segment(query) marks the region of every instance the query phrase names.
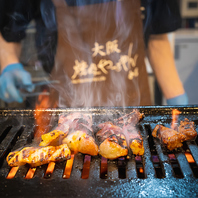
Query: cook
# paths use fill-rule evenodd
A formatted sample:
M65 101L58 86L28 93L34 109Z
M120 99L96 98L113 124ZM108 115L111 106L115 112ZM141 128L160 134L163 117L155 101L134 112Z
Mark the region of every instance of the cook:
M60 85L56 86L52 91L51 95L52 101L57 101L59 106L75 107L82 106L118 106L151 105L148 78L144 61L146 52L156 77L164 95L169 105L184 104L188 104L188 99L175 67L174 60L168 40L167 33L175 30L180 27L180 20L179 13L176 1L166 0L159 1L155 0L146 1L128 0L117 1L107 0L101 0L97 1L87 0L68 1L62 0L53 0L53 4L45 0L41 0L40 4L29 2L21 1L20 4L24 3L29 7L28 10L24 10L24 6L19 6L19 2L15 2L17 11L11 10L9 14L5 16L4 22L8 16L10 21L2 26L1 31L3 38L0 39L1 44L1 53L0 57L2 72L0 79L0 98L8 102L16 101L22 102L22 97L17 87L20 84L31 85L31 80L30 76L19 62L19 51L20 45L18 42L25 37L25 29L29 21L33 18L43 27L37 29L41 34L43 30L53 34L53 38L47 35L48 42L43 42L47 47L46 53L42 54L42 60L47 60L44 65L50 67L52 78L60 81ZM54 37L54 29L55 25L57 29L57 46L55 54L54 45L50 45L50 39L56 42L56 34ZM10 17L15 12L19 12L21 17ZM140 10L144 11L145 17L142 24L141 14ZM45 58L49 55L47 49L51 52L50 58ZM56 55L53 63L52 54ZM29 87L30 92L33 87ZM45 40L46 38L39 37ZM50 62L49 66L46 63Z

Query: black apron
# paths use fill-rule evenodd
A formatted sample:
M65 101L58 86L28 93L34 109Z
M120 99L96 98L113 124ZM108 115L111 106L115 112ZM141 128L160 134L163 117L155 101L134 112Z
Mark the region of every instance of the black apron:
M151 105L148 82L148 78L144 61L145 55L144 49L143 32L139 0L124 0L107 2L88 5L74 6L68 6L64 0L53 0L56 10L56 15L58 27L58 45L55 60L55 65L52 72L52 78L60 81L60 85L56 86L52 92L51 101L56 101L59 107L79 107L102 106L126 106Z

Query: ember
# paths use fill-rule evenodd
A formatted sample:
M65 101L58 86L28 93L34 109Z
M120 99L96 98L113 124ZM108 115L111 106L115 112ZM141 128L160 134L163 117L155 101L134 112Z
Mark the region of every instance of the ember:
M178 120L179 114L180 114L182 113L178 110L176 109L173 109L172 112L172 120L171 127L172 129L177 130Z
M25 179L32 179L34 176L36 169L37 168L29 168L29 169L25 177Z

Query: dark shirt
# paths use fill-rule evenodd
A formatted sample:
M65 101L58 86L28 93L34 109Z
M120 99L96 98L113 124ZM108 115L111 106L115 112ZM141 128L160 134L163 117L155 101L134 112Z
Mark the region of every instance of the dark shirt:
M141 3L144 8L145 6L145 11L143 11L143 14L145 14L145 17L143 21L145 42L146 46L147 46L149 38L150 35L154 34L161 34L175 31L176 30L181 27L181 19L178 2L177 0L141 0Z
M1 5L4 4L6 13L0 15L0 29L3 36L7 41L14 42L18 42L25 37L25 31L29 23L33 18L36 22L36 27L37 31L36 36L36 44L38 52L38 57L43 63L44 67L48 72L51 70L51 66L47 66L53 64L54 59L54 55L56 51L57 37L57 33L55 13L55 8L51 0L1 0ZM145 10L143 9L142 13L144 17L143 22L143 28L144 34L145 46L147 46L150 34L159 34L171 32L181 27L181 19L177 0L141 0L141 6L145 8ZM66 0L68 6L81 6L90 4L94 4L106 2L115 1L116 0Z

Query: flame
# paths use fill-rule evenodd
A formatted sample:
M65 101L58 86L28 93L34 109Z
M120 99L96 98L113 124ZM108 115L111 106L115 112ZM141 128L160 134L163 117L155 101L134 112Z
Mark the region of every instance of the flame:
M177 127L179 114L181 114L181 112L179 110L175 109L173 109L172 112L172 119L171 128L175 130L177 130Z
M144 171L142 167L140 167L139 170L140 173L144 173Z
M32 179L35 173L36 169L37 168L29 168L29 169L25 177L25 179Z
M56 164L55 162L50 162L48 165L45 175L45 179L46 178L52 175L53 172Z
M20 167L12 167L9 173L6 178L7 179L13 179L17 172L19 168Z
M185 153L185 155L187 159L188 162L191 163L195 163L193 156L189 153Z
M63 176L64 179L69 179L70 177L73 165L74 157L76 155L72 154L71 153L71 158L68 160L67 161Z
M50 99L48 95L39 95L38 100L36 104L34 118L35 116L36 124L36 130L34 135L35 139L39 141L41 137L41 135L45 134L45 133L49 132L50 128L49 126L51 117L49 112L45 111L46 109L51 107L53 108L57 107L56 103L52 106L50 106ZM44 90L45 93L48 90Z

